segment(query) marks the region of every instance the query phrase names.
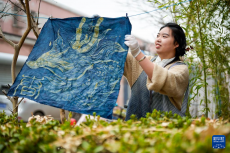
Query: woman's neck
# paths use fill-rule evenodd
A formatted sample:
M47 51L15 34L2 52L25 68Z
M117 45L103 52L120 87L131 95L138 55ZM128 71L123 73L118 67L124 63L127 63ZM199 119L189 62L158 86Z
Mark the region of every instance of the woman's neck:
M159 52L158 55L161 59L161 60L165 59L169 59L175 57L176 54L176 50L171 50L169 51Z
M175 55L162 55L158 54L158 56L162 59L160 60L166 59L170 59L175 57Z

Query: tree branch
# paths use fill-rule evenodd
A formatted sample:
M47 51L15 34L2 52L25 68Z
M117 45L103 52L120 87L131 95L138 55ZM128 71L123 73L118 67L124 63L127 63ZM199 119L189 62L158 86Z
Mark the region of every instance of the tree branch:
M31 27L35 36L36 36L37 39L39 35L40 34L38 26L37 27L38 23L37 25L36 22L30 15L31 18L30 23L31 21L31 26L33 27ZM20 3L24 9L26 9L25 2L24 4L23 0L19 0ZM40 5L39 3L39 7L40 9ZM27 16L28 18L28 15Z
M63 124L65 121L65 110L64 109L60 109L60 115L61 123Z
M10 40L5 37L2 31L1 26L0 27L0 38L1 38L6 42L13 47L15 47L16 44L14 43Z
M7 94L5 90L2 90L2 93L6 96L8 100L11 100L11 97L7 96Z
M19 105L22 101L24 99L23 97L20 101L12 111L13 111L14 113L15 109L17 109Z
M32 18L31 20L32 28L33 31L35 36L36 36L37 39L39 35L40 34L38 26L39 25L35 23L37 22Z
M0 19L4 17L12 15L13 14L2 13L4 11L5 12L7 12L13 8L11 7L7 8L7 9L8 10L4 10L6 9L6 6L3 11L2 9L2 12L1 12L3 15L1 15Z
M1 11L0 12L0 13L4 15L1 15L0 19L4 17L4 16L8 16L4 14L6 13L3 14L3 12L5 12L6 7L7 9L8 0L5 5Z
M25 12L26 13L25 9L26 10L25 2L24 4L23 0L19 0L19 2L23 8Z
M40 8L41 0L39 1L38 14L37 23L36 24L38 25L39 16L39 12Z
M26 4L25 9L26 7L27 21L27 28L20 40L18 44L14 46L15 52L14 54L12 63L11 68L12 80L12 82L13 84L16 77L15 72L15 68L16 64L20 49L22 47L22 43L23 44L31 29L31 20L30 13L29 4L28 0L25 0Z
M26 4L26 8L27 20L27 28L21 39L18 44L19 49L20 49L25 40L31 29L31 22L30 11L29 4L28 0L25 0Z
M25 10L26 9L23 9L18 5L10 0L9 0L11 3L12 4L21 10L18 11L22 11L26 13Z

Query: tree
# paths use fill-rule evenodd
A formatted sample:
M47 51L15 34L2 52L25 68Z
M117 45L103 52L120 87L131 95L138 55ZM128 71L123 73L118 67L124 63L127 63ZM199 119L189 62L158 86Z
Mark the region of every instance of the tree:
M195 62L196 69L195 76L191 90L193 92L204 89L204 97L200 103L205 103L204 113L207 118L209 110L208 104L212 101L215 101L219 110L217 113L225 118L230 118L229 108L230 109L229 91L229 87L228 83L230 72L230 65L229 67L230 59L229 57L230 53L230 33L229 35L230 26L229 28L230 22L229 18L230 12L230 2L227 0L192 0L186 1L176 0L172 0L168 2L154 0L155 4L159 5L162 7L169 5L174 5L168 9L172 14L174 21L175 22L183 26L186 32L187 42L188 46L193 46L199 62ZM207 82L208 78L213 78L215 82L214 86L209 86ZM213 89L209 91L213 94L214 99L210 99L208 91L208 87ZM194 65L194 58L188 58L190 61L190 66ZM198 94L193 94L196 96Z
M211 101L216 102L217 108L217 116L222 116L226 118L230 118L230 104L229 91L230 69L229 62L230 64L229 52L230 38L229 29L230 22L229 18L230 12L230 2L226 0L159 0L145 0L141 3L148 2L148 6L152 6L153 10L148 13L149 10L142 10L149 14L153 22L159 21L159 15L160 17L161 23L168 22L168 21L177 23L182 26L186 33L187 43L188 47L191 46L195 49L189 52L190 56L185 57L188 64L191 76L190 83L190 92L192 97L188 100L193 101L198 98L200 98L200 105L204 104L204 108L203 111L206 117L210 111L209 104ZM140 9L140 3L135 0L130 0L134 6ZM214 85L208 84L210 81L214 82ZM189 101L188 106L191 105Z
M9 3L14 6L18 8L18 10L23 12L26 14L27 18L27 28L20 40L17 44L6 38L3 33L1 27L0 28L0 38L1 38L10 45L14 48L14 53L13 60L11 66L12 84L13 84L16 77L15 74L15 68L16 64L19 54L21 48L26 38L31 30L33 30L34 35L38 38L38 37L40 33L38 26L39 12L41 0L39 2L38 12L38 16L36 19L30 12L29 0L24 0L26 1L20 0L18 0L18 3L16 3L10 0L8 0L5 6L1 12L4 12L4 10L7 10L6 7ZM22 100L19 102L18 101L18 97L11 97L7 96L10 101L12 102L13 106L13 114L18 113L18 107L20 103ZM64 122L65 118L65 112L62 108L60 111L60 115L62 123ZM7 16L7 14L1 14L1 18L5 16ZM6 92L3 91L5 95L6 95Z

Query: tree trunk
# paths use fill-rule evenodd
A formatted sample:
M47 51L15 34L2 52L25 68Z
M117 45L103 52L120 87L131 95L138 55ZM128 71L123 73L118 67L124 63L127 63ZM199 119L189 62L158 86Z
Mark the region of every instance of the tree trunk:
M63 124L65 121L65 110L64 109L60 109L60 115L61 123Z

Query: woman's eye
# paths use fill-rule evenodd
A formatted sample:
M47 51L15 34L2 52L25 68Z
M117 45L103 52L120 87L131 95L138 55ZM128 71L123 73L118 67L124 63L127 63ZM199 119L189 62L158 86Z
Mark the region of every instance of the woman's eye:
M167 38L167 36L163 36L163 38Z

